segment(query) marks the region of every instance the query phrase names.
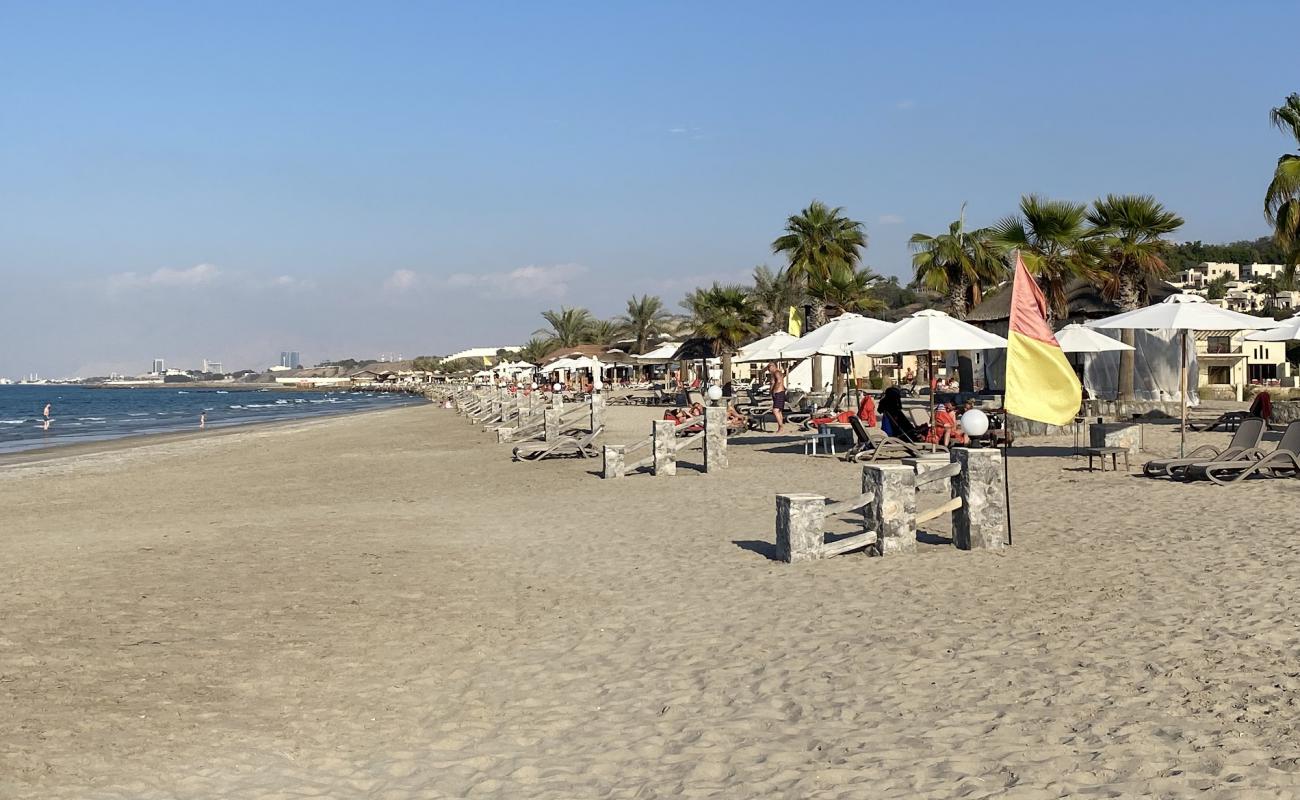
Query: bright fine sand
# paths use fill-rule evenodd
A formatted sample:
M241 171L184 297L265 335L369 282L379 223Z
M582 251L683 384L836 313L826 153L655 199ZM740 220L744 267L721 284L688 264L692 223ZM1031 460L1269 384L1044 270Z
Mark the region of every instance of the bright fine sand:
M1300 638L1300 549L1295 518L1300 481L1256 481L1232 489L1085 472L1058 440L1030 441L1011 457L1015 545L1002 553L958 551L945 544L922 544L918 554L880 559L855 554L797 566L771 561L775 493L809 491L840 499L856 493L862 469L758 433L732 440L732 470L707 477L686 466L673 478L596 479L591 460L523 464L451 411L425 406L51 458L38 455L1 466L0 798L62 798L809 798L1300 797ZM627 442L647 432L656 409L611 408L609 442ZM1153 454L1175 449L1169 427L1148 426ZM1192 443L1226 441L1226 434L1193 434Z

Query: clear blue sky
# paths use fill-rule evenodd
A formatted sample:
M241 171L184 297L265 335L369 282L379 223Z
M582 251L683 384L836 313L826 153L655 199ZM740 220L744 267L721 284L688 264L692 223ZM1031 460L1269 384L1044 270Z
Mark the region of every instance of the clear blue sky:
M1087 201L1106 192L1150 192L1188 219L1181 238L1220 241L1264 235L1261 198L1275 159L1290 143L1268 125L1267 111L1300 86L1294 43L1300 8L1295 2L1018 4L718 3L34 3L0 1L0 333L0 375L143 371L155 355L186 367L207 356L231 366L266 366L284 349L299 349L306 358L449 352L462 346L519 343L541 324L536 312L566 303L611 316L633 292L659 293L672 304L697 283L741 278L759 263L778 264L768 249L786 217L815 197L843 207L870 232L866 261L881 273L906 275L910 233L939 231L968 202L968 218L979 225L1011 212L1022 192Z

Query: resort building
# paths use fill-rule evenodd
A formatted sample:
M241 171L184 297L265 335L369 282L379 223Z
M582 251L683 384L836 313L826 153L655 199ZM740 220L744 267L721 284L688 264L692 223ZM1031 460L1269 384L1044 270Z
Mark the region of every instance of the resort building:
M464 359L480 360L484 365L490 364L492 360L496 358L499 351L504 351L515 353L520 350L522 346L506 346L502 347L483 347L471 348L448 355L442 360L449 361Z
M1196 336L1196 356L1198 367L1198 386L1216 388L1240 398L1246 385L1270 386L1293 385L1296 372L1287 359L1285 342L1256 342L1245 339L1246 332L1208 332Z

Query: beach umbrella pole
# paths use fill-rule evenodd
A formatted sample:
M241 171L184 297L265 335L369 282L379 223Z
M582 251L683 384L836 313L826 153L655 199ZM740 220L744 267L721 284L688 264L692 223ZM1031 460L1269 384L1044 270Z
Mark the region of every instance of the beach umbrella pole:
M1187 425L1187 377L1187 356L1186 352L1187 332L1185 328L1181 333L1180 348L1180 396L1182 401L1181 408L1180 449L1180 458L1185 457L1185 441Z

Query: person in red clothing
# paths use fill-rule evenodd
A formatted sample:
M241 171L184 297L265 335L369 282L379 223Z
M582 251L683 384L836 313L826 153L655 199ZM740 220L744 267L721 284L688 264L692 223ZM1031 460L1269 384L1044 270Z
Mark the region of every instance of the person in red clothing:
M964 432L957 423L957 419L951 405L944 403L936 407L933 423L927 432L925 439L927 443L940 444L946 447L952 444L966 444L968 440Z
M877 418L875 402L873 397L869 394L863 394L857 413L858 418L868 427L875 427L877 424Z

